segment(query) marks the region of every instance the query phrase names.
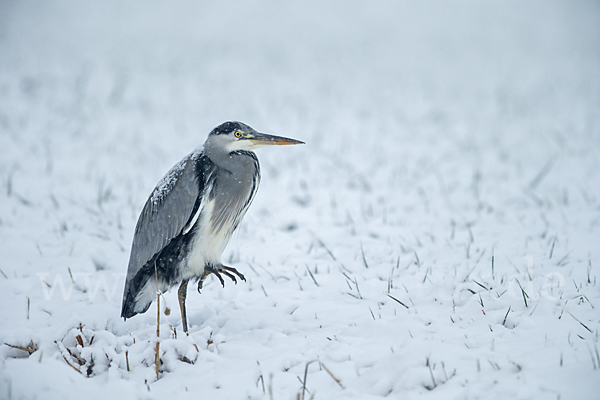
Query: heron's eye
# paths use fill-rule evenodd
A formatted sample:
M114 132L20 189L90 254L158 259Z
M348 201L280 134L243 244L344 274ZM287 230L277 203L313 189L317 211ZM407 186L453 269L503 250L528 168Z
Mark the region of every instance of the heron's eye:
M234 133L235 137L240 138L244 135L242 133L241 131L237 131Z

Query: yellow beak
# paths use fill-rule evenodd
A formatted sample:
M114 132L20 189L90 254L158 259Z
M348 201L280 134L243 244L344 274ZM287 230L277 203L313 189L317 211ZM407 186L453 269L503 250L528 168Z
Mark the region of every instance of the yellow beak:
M272 135L260 133L255 133L252 137L248 138L254 145L264 146L277 145L289 145L304 144L304 142L289 138Z

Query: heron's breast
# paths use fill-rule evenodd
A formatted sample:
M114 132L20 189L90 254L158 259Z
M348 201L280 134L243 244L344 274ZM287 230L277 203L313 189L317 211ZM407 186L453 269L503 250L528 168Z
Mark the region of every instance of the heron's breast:
M255 185L256 173L252 167L245 170L236 170L232 173L223 173L218 176L210 197L214 200L214 207L211 214L211 225L216 234L222 230L233 232L243 217L252 199Z
M201 213L194 231L193 243L187 261L188 273L192 276L197 276L203 273L205 265L209 263L220 263L221 259L221 255L229 240L232 232L229 232L225 229L215 226L212 216L214 215L215 205L214 199L207 202Z

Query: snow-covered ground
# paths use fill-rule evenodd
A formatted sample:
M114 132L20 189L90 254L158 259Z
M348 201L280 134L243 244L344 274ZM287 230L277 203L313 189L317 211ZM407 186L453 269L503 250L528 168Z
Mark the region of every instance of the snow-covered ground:
M600 388L600 4L596 1L458 1L302 1L295 2L29 1L0 1L0 293L0 399L128 398L281 399L372 399L381 397L409 399L598 399ZM150 191L169 168L202 142L211 128L226 120L242 120L258 130L303 140L307 145L258 150L264 176L257 197L222 259L245 274L248 282L220 284L210 277L201 295L188 289L189 337L183 336L175 289L163 296L171 315L162 314L160 327L161 379L155 377L156 307L125 322L118 315L135 221Z

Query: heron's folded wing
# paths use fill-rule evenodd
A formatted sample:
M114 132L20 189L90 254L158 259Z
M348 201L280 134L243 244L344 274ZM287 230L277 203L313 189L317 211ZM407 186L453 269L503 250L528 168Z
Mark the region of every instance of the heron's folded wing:
M195 164L201 155L195 152L187 156L170 170L157 185L148 199L141 213L137 223L133 240L127 275L127 281L133 278L141 268L166 246L174 238L181 233L193 213L199 195L202 189L201 176L198 176Z

